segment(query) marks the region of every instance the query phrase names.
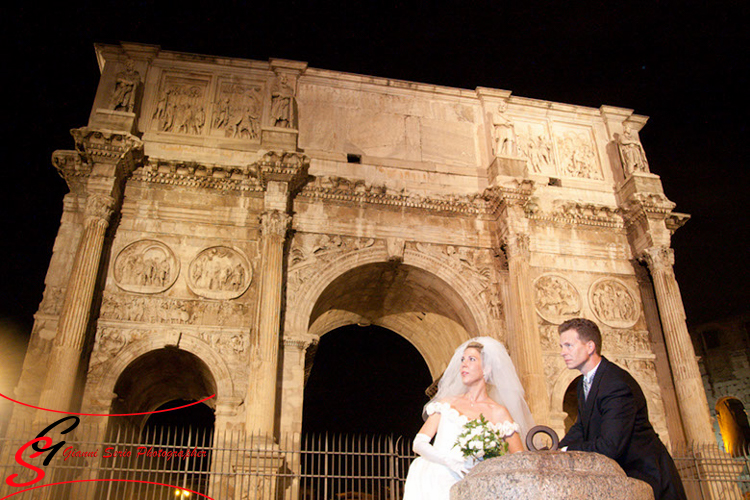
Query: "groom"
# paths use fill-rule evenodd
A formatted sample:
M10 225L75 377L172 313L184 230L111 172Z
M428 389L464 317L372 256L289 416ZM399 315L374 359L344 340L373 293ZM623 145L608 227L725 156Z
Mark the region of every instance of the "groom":
M686 496L679 476L672 459L649 422L646 401L639 385L629 373L601 356L601 334L597 325L588 319L574 318L559 325L561 353L568 368L578 370L584 375L577 388L578 400L578 418L567 434L560 442L560 447L565 447L569 450L596 452L615 460L629 476L649 483L654 491L655 500L685 500Z

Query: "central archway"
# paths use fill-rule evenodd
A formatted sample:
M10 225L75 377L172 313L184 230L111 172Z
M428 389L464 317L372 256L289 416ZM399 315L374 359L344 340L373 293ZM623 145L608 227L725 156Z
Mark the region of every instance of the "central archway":
M316 351L315 362L305 388L303 418L303 434L324 432L347 433L395 434L411 438L422 425L422 407L427 401L425 390L432 382L429 370L417 350L405 339L393 332L379 327L350 325L333 330L322 337Z
M477 322L470 312L466 302L450 285L436 275L417 267L394 261L362 265L343 273L329 283L316 300L309 319L309 333L318 338L337 327L354 324L364 326L375 325L394 331L415 346L426 362L434 379L440 376L456 346L477 333Z

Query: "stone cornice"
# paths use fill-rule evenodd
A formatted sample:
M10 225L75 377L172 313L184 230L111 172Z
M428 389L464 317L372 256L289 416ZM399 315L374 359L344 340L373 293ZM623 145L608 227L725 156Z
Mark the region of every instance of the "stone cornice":
M302 154L291 152L282 153L268 152L263 157L256 165L259 179L263 186L267 186L269 181L275 181L288 183L290 187L290 191L294 192L308 181L309 158Z
M126 176L135 170L143 159L143 142L132 134L83 127L78 129L72 129L71 133L76 143L76 150L81 156L82 162L93 165L100 163L115 164L122 169L122 174Z
M489 212L497 215L500 211L509 206L521 207L524 211L534 210L535 206L532 202L531 194L534 192L534 182L530 180L522 180L516 182L516 187L506 186L494 186L486 189L482 196L487 203Z
M676 205L660 193L633 193L623 204L623 214L627 228L646 219L664 220L672 215L672 211Z
M487 203L480 194L459 196L457 195L429 196L412 193L403 190L397 191L382 185L373 185L361 180L354 180L333 176L322 176L316 178L304 187L298 197L312 201L317 200L322 200L356 204L369 204L420 209L437 212L457 213L467 215L482 215L487 214Z
M560 224L570 224L614 228L621 228L626 227L621 209L603 205L571 201L566 201L559 204L552 212L532 211L529 215L529 219Z
M170 185L214 189L226 191L239 191L262 192L264 188L259 180L256 166L245 167L207 164L200 164L193 162L184 162L165 160L156 160L152 159L146 161L142 168L137 170L133 175L133 179L145 182Z

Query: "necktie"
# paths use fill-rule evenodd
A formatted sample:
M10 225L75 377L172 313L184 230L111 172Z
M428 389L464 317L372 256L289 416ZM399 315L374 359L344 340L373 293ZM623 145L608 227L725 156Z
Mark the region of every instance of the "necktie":
M587 376L584 376L583 382L584 398L586 399L588 395L591 385L591 383Z

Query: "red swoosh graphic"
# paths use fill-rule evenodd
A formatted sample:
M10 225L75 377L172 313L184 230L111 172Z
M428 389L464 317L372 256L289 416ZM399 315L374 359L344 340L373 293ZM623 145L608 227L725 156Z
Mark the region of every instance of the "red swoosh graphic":
M5 500L15 495L36 489L50 486L74 483L83 482L101 482L112 481L142 483L164 486L190 492L200 496L209 500L215 500L199 492L176 486L163 483L125 479L87 479L85 480L76 480L53 483L37 486L14 492L4 497L0 500Z
M15 400L1 393L0 392L0 397L4 398L12 402L28 407L49 412L85 416L103 416L107 417L118 416L126 416L145 415L165 412L172 411L192 406L203 402L215 397L215 394L195 402L174 408L162 410L159 410L148 412L117 414L100 414L80 413L49 409L35 406ZM162 483L153 483L157 485Z

